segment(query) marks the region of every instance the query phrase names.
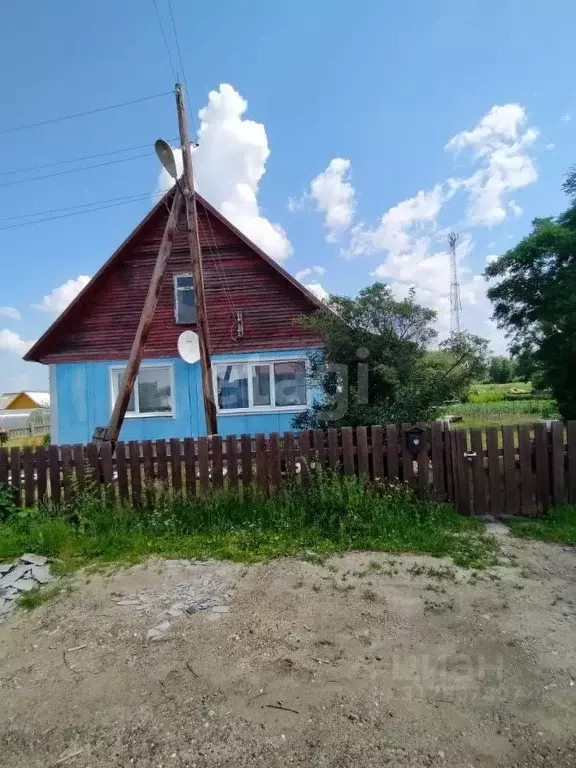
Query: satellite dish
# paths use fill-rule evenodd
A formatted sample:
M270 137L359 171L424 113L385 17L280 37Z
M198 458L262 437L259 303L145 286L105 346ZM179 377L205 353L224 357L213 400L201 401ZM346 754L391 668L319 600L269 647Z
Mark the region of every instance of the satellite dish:
M172 147L164 139L159 139L154 143L155 151L161 163L170 176L177 181L178 176L174 154Z
M194 364L200 360L199 342L197 333L191 330L186 330L180 334L177 346L180 357L186 362L190 364Z

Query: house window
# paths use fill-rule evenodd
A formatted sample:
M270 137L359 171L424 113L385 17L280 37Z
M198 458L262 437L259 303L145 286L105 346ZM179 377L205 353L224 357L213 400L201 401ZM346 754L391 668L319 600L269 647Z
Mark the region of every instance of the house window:
M178 324L193 324L197 322L197 319L193 278L191 275L174 275L174 292L175 322Z
M215 373L218 407L219 411L234 411L243 410L265 411L289 409L304 410L307 404L306 363L302 360L295 361L215 364Z
M127 416L172 416L174 412L173 397L172 366L144 366L140 370L135 382L127 410ZM121 385L125 368L112 368L111 372L112 394L112 408L114 405Z

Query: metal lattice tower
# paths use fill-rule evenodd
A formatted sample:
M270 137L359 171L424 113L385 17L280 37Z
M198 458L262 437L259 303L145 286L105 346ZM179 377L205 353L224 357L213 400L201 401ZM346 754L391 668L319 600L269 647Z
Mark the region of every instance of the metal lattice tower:
M455 232L450 232L448 236L448 240L450 255L450 327L451 335L455 335L460 334L461 329L460 322L460 312L462 308L458 278L456 251L456 247L459 237Z

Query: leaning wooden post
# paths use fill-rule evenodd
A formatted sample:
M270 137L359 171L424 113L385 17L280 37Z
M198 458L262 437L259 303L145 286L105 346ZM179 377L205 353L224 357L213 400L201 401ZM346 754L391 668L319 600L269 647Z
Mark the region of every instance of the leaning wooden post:
M104 428L100 427L96 429L93 438L97 441L109 441L113 443L117 441L138 373L145 346L154 315L166 266L169 258L183 205L183 194L177 185L149 287L130 354L108 427Z
M210 349L210 341L204 287L202 257L198 233L198 226L192 160L186 115L181 84L176 84L176 97L183 164L183 190L186 207L187 230L190 252L197 312L197 324L206 426L208 434L218 434L217 418L213 384L211 372Z

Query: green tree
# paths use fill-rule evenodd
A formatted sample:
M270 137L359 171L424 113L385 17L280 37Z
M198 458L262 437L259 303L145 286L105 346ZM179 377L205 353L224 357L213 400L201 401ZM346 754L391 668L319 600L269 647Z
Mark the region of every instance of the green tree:
M487 268L485 276L499 279L487 292L494 305L494 316L500 327L504 328L512 343L511 352L529 363L534 371L539 373L544 386L549 387L557 400L563 419L576 419L576 169L567 175L564 189L573 199L569 208L557 218L540 218L533 221L532 232L519 243Z
M477 373L479 360L485 358L487 342L467 334L448 340L433 352L429 348L436 335L433 325L436 315L435 311L416 304L413 291L405 300L397 301L390 288L382 283L375 283L361 291L357 298L330 296L330 308L299 319L300 323L316 330L324 340L324 350L312 357L311 383L320 393L311 409L295 418L293 426L298 429L332 426L349 426L424 421L436 418L441 403L464 394Z
M502 384L513 382L516 372L516 366L513 359L503 356L493 356L490 360L488 368L488 378L491 383Z

